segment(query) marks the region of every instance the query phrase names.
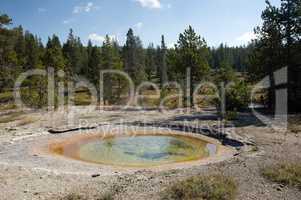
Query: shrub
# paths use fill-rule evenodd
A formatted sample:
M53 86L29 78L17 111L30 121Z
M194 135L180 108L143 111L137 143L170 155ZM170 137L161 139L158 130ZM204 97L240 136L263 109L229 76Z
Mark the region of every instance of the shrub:
M291 164L279 164L272 166L267 167L262 170L262 173L264 177L271 181L289 186L293 186L299 188L297 189L301 190L301 163L297 164L295 164L289 163Z
M233 112L241 111L248 108L250 101L250 92L248 84L243 81L237 81L225 90L226 106L226 111L235 111ZM221 98L214 98L212 101L215 105L220 112L221 110Z
M188 200L193 199L198 200L230 200L235 199L237 187L236 184L232 178L227 177L220 175L215 175L213 176L204 176L206 177L198 176L192 177L186 180L176 183L165 190L162 194L162 199L167 200Z
M247 83L243 81L237 81L239 82L235 82L232 86L227 89L226 90L226 107L227 111L239 111L245 109L247 109L250 102L250 93L249 88Z
M233 121L238 119L238 115L237 111L229 111L227 112L226 113L226 117L225 115L226 120Z
M160 97L158 104L158 106L162 106L159 104L163 103L164 108L167 109L176 109L180 107L182 107L180 100L179 102L179 97L176 91L170 88L165 88L161 90ZM170 97L173 96L174 94L174 97Z
M73 102L76 106L81 106L90 105L92 101L92 98L89 92L87 91L78 91L80 92L76 92L74 95Z
M20 89L22 102L29 107L34 108L42 108L46 106L48 102L48 95L47 80L41 77L37 76L31 76L26 80L28 81L24 81Z

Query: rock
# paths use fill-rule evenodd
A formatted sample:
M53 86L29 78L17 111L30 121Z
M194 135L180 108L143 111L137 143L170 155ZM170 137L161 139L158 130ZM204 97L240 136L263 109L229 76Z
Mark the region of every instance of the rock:
M284 188L286 186L282 184L279 185L280 188Z
M240 153L235 153L233 156L235 157L240 155Z
M100 176L100 174L94 174L90 176L93 178L95 178Z

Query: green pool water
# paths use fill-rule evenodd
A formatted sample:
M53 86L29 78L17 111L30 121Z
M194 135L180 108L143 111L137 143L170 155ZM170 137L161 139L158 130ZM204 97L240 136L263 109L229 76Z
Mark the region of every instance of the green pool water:
M65 156L88 162L111 165L118 166L129 166L136 167L151 166L197 160L208 157L216 152L216 146L196 138L177 135L141 135L136 137L130 136L114 137L103 139L97 137L72 143L61 148L59 152Z

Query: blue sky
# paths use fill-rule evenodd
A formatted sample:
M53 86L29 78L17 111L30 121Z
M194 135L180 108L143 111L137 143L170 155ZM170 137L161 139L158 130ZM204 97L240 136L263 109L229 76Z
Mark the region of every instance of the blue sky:
M39 36L46 42L48 36L55 34L65 41L70 28L73 28L76 35L80 37L85 44L89 38L96 44L100 44L103 39L104 35L108 34L118 39L122 45L127 31L131 26L137 35L139 35L146 47L151 42L159 45L161 33L165 35L167 43L170 46L177 41L178 36L188 25L192 25L199 34L206 39L209 46L216 46L222 42L232 45L246 44L253 36L252 32L254 27L261 24L260 14L265 7L265 0L0 0L0 13L5 13L13 18L14 25L21 25L27 30ZM272 4L279 5L280 0L271 0Z

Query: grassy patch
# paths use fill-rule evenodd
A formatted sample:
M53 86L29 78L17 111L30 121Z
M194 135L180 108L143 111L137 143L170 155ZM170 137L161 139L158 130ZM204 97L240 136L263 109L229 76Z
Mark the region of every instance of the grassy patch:
M159 105L159 100L160 102L159 98L150 98L146 96L139 98L138 105L144 108L151 108L158 107Z
M220 175L213 175L209 176L198 176L192 177L174 184L167 188L162 194L162 200L188 200L192 199L199 200L230 200L235 199L237 188L235 181L231 178Z
M259 150L258 145L257 147L256 145L252 147L251 152L258 152Z
M24 114L21 110L20 112L14 112L4 115L0 117L0 124L8 123L16 120L19 120L21 115Z
M34 123L37 119L29 116L27 116L17 122L17 126L23 126Z
M290 127L289 125L289 130L293 133L297 134L301 133L301 126L299 125L291 125Z
M74 100L75 101L73 101L76 106L81 106L90 105L92 101L90 93L86 91L86 92L84 91L79 92L75 93Z
M12 103L7 103L9 104L1 104L0 107L0 111L12 110L17 108L17 106L16 105Z
M300 115L296 116L289 117L288 121L289 119L288 127L289 131L296 134L301 133L301 116Z
M114 195L110 192L108 192L104 194L99 198L96 200L113 200L114 199Z
M272 166L267 167L262 170L262 173L264 177L271 181L289 186L297 187L300 191L301 189L301 163L295 164L289 163L291 164L280 164Z
M9 91L5 92L0 93L0 103L6 103L10 102L14 100L13 92Z
M67 195L60 199L61 200L86 200L88 199L80 195L72 193L72 194Z
M92 198L89 198L85 196L74 193L70 193L72 194L69 194L59 199L60 200L89 200ZM104 194L99 196L100 197L93 197L92 199L99 200L112 200L114 199L113 195L114 196L111 192L108 192Z

